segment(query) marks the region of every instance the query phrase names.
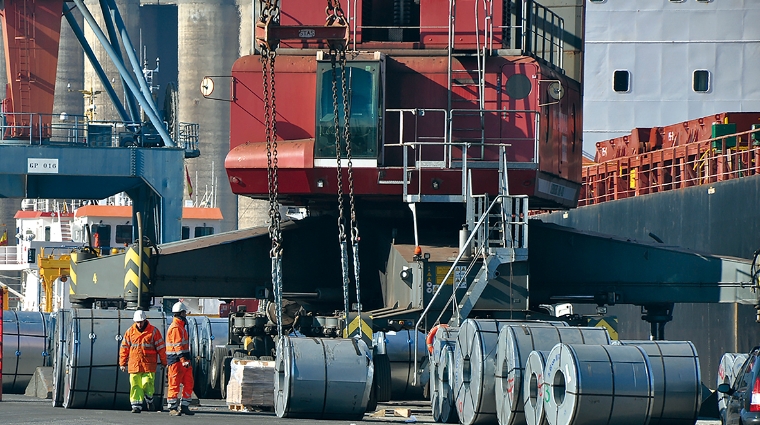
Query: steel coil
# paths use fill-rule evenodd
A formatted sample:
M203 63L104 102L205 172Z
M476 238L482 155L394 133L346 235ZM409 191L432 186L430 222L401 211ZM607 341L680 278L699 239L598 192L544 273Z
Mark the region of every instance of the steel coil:
M522 397L524 408L524 417L528 425L548 425L544 409L544 395L545 388L543 375L549 351L532 351L528 356L524 372L525 379L523 380Z
M50 317L49 313L29 312L6 310L3 316L3 333L2 392L10 394L23 394L35 372L37 367L49 366L51 362L49 352L48 330Z
M637 346L611 345L579 345L557 344L547 356L544 376L545 388L544 410L549 424L554 425L582 424L587 425L646 425L649 421L652 409L654 396L654 386L648 356L642 348Z
M717 385L728 384L732 387L739 372L741 367L749 356L745 353L725 353L721 358L718 372ZM717 392L718 400L718 407L721 414L726 408L728 397L726 393Z
M467 319L461 326L458 333L456 347L454 353L454 392L459 420L464 425L468 425L484 423L493 423L497 421L494 388L494 375L498 337L501 327L512 322L494 320L490 319L484 320Z
M286 418L336 419L358 420L362 418L368 405L373 380L373 367L370 350L362 340L349 339L295 338L284 336L278 341L275 368L275 411L278 417Z
M698 354L693 344L688 341L645 341L621 341L621 345L633 345L641 347L649 357L654 387L654 402L649 425L692 425L696 422L701 403L701 378Z
M71 327L65 330L68 334L65 339L65 374L63 394L63 407L68 408L107 409L126 410L130 408L129 393L130 387L128 374L120 371L118 365L119 349L125 332L134 323L132 319L133 312L124 310L105 310L71 309ZM165 335L165 318L163 312L146 311L147 319ZM161 400L163 396L165 374L163 365L159 365L156 372L155 391L154 396Z
M407 330L385 332L385 351L390 362L391 372L391 400L423 400L423 388L419 385L413 385L415 372L414 353L415 337L413 331ZM417 336L417 358L420 362L427 357L424 333L419 332ZM426 377L418 380L418 383L426 381Z
M499 424L503 425L526 424L522 391L524 370L529 354L535 350L550 351L557 343L590 344L610 344L610 338L606 329L599 327L567 327L564 322L533 322L520 324L509 324L501 329L498 342L495 375L495 397Z
M453 392L453 353L455 345L458 328L454 327L439 327L435 335L433 343L433 352L430 357L429 362L429 375L431 406L433 418L438 422L451 423L458 421Z
M213 353L216 346L227 346L229 327L229 318L210 318L206 316L195 316L196 322L196 328L198 332L197 352L195 356L196 362L195 371L196 375L196 388L201 389L201 385L205 384L206 386L201 392L208 395L206 391L212 387L211 376L211 369Z
M434 418L437 422L450 423L454 423L458 422L458 415L456 409L456 401L453 390L454 376L453 364L454 350L452 346L446 346L440 351L439 360L439 365L435 379L431 376L431 383L434 383L436 395L432 401L433 414Z
M68 332L71 328L71 314L69 310L60 310L51 314L51 343L52 347L51 351L53 359L53 383L52 402L54 407L63 407L66 372L66 364L68 360L68 354L66 350L67 344L67 338L71 338L72 334Z

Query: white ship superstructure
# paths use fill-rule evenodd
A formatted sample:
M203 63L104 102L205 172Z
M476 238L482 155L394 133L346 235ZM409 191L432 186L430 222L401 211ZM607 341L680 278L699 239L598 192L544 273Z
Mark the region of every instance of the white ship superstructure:
M584 85L584 152L594 153L596 142L628 134L632 128L660 126L667 123L680 122L722 112L760 111L760 81L757 77L760 58L760 1L749 0L588 0L586 5Z

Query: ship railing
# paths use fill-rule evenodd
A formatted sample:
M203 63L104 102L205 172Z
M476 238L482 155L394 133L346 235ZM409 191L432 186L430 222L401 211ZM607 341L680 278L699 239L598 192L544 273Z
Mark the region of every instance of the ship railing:
M582 187L578 206L594 204L652 193L674 190L756 175L760 175L760 141L752 140L752 135L757 134L759 130L756 129L651 151L632 156L616 158L608 161L583 167L582 176Z
M0 265L15 265L20 264L17 246L0 246Z

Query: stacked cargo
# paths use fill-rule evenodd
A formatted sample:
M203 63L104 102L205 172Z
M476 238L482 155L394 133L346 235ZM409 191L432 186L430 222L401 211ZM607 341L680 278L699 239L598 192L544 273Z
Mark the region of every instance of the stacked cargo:
M274 405L273 395L274 389L274 361L243 359L236 358L232 360L230 367L230 377L227 387L227 395L226 400L231 409L238 407L271 409Z
M583 167L583 182L579 202L580 206L652 193L760 174L760 127L760 113L752 112L733 113L725 112L661 127L633 129L630 134L596 143L595 163Z

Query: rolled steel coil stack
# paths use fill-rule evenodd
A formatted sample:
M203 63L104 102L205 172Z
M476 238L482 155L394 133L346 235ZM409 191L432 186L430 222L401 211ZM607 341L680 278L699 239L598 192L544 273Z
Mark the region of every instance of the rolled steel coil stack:
M532 351L528 357L524 372L522 395L525 421L528 425L549 425L544 410L545 387L543 376L549 351Z
M623 345L633 345L642 348L649 357L654 387L654 399L649 425L693 425L697 420L702 398L701 378L698 355L696 349L690 341L645 341L619 341Z
M6 310L3 315L3 337L2 388L3 393L14 394L23 394L38 367L51 366L49 333L50 323L50 314L46 313Z
M118 363L119 349L125 332L133 323L133 312L124 310L106 310L72 309L66 313L69 317L64 321L67 325L56 331L58 348L63 353L56 353L56 359L63 357L63 361L57 364L54 374L63 385L63 389L56 388L55 392L64 407L69 408L104 409L114 409L121 410L130 408L129 395L130 387L128 374L119 370ZM165 382L163 366L159 365L156 375L154 398L162 401ZM163 312L148 311L146 314L149 322L155 326L165 335L165 318Z
M544 377L545 394L544 407L547 420L552 425L588 424L611 425L645 425L649 422L654 406L655 385L651 371L652 367L648 356L643 348L633 345L579 345L557 344L547 356Z
M369 401L373 380L373 367L370 350L364 342L356 339L296 338L285 336L278 341L275 369L275 413L282 418L336 419L341 420L358 420L363 417Z
M725 353L721 359L718 371L717 385L728 384L732 387L744 363L748 359L748 354L744 353ZM727 394L718 392L718 408L721 415L726 408L728 396Z
M503 326L525 324L529 322L510 320L477 319L467 319L459 328L454 356L454 393L459 421L464 425L471 425L485 423L493 423L497 421L495 390L495 383L496 361L499 333ZM539 322L559 326L565 326L565 322Z
M430 355L429 365L431 409L435 422L454 423L458 421L453 388L454 377L453 368L453 356L456 339L459 328L439 326L435 334L433 342L433 351Z
M606 329L601 327L567 327L564 322L532 322L534 323L510 324L503 327L499 334L496 363L495 392L498 422L503 425L526 424L526 418L524 408L523 383L528 357L533 350L549 351L558 343L606 345L610 344L610 336Z
M423 400L423 388L419 385L414 385L414 378L416 369L414 352L415 340L414 331L408 330L385 332L385 353L388 357L390 365L391 377L391 400ZM427 356L424 333L418 331L417 340L417 360L420 361ZM424 379L418 379L418 382L426 380Z
M196 351L193 357L195 360L195 392L200 397L206 397L210 394L211 384L211 358L217 345L227 346L227 338L229 331L229 318L197 316L199 321Z

